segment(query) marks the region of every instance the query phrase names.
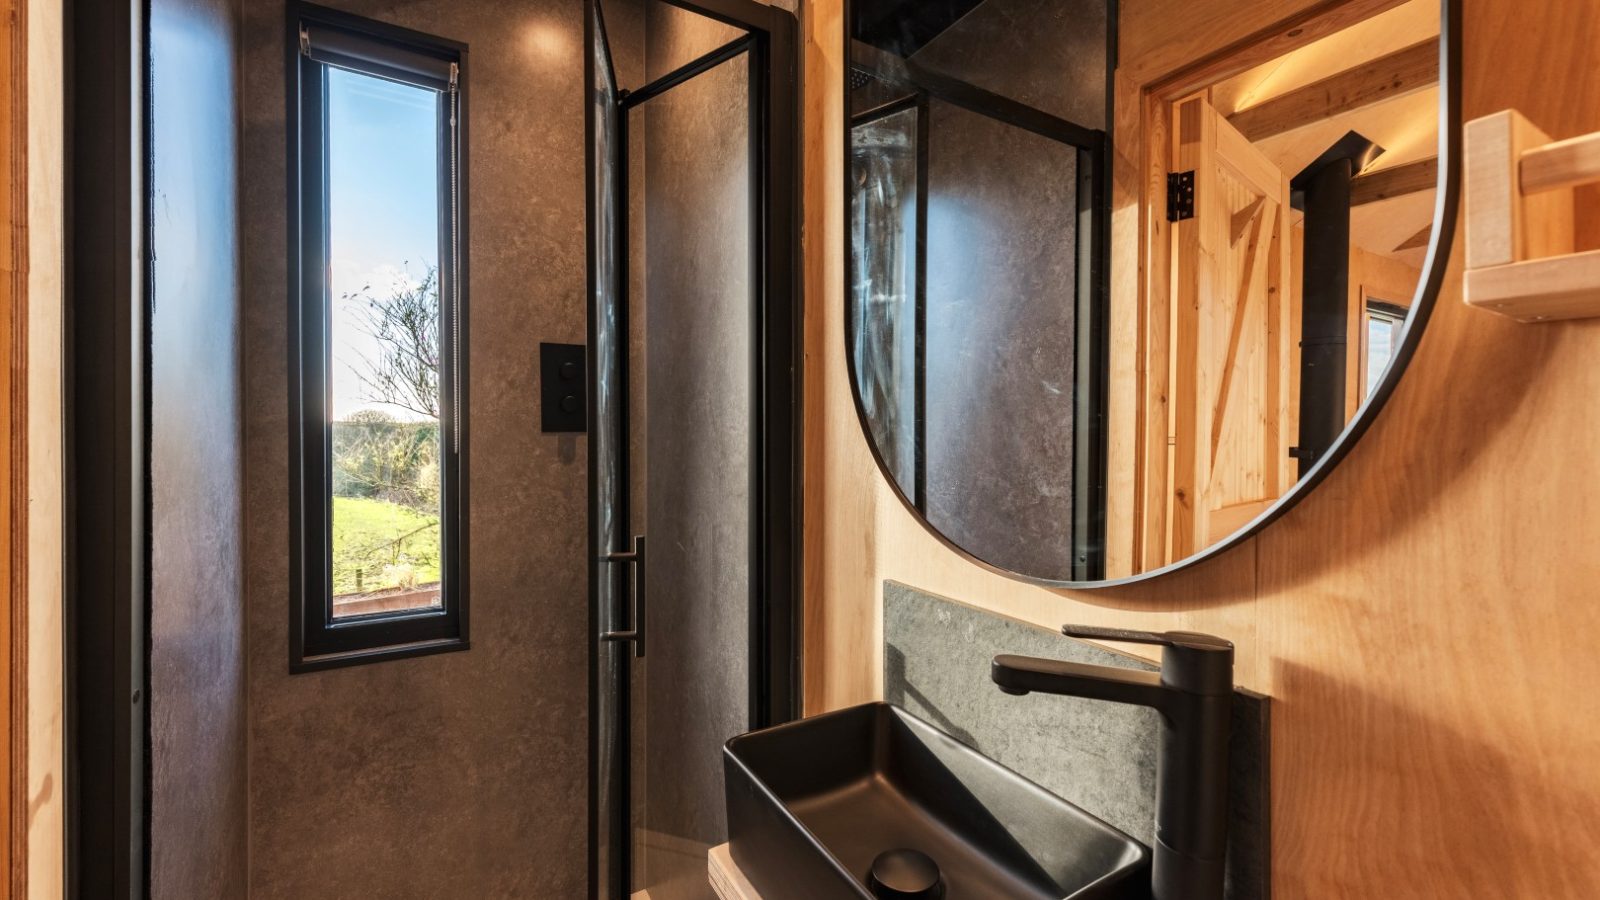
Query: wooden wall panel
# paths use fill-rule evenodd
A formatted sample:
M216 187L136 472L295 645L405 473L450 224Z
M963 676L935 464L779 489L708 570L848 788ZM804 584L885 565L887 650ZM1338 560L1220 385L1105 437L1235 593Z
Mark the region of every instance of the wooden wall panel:
M4 423L4 440L0 450L0 513L6 520L0 534L0 587L6 600L0 614L0 695L5 705L0 714L0 753L6 760L5 774L0 779L0 871L9 894L19 897L25 890L25 818L27 738L26 617L26 323L28 266L27 213L26 18L22 0L8 0L0 5L0 69L7 77L0 91L0 418Z
M882 484L856 421L843 359L842 186L838 1L814 0L805 6L808 41L807 101L808 489L807 708L814 713L879 696L881 582L889 577L1045 626L1071 620L1143 628L1187 627L1218 632L1239 643L1238 681L1274 696L1274 867L1277 896L1289 898L1508 898L1580 900L1600 891L1600 691L1600 657L1591 645L1600 626L1600 484L1583 468L1600 433L1600 322L1528 327L1463 307L1458 279L1450 279L1413 367L1371 431L1323 487L1263 535L1216 560L1140 587L1084 593L1056 592L1002 577L954 552L923 530ZM1536 19L1522 0L1466 0L1466 114L1520 107L1559 139L1600 128L1600 86L1589 53L1600 41L1600 6L1581 0L1538 4ZM1143 72L1164 74L1178 57L1222 48L1312 3L1262 1L1244 9L1234 0L1124 0L1123 59Z
M62 413L64 149L63 22L62 0L27 0L28 244L27 503L27 587L28 743L26 803L26 895L32 900L55 900L64 896L63 683L63 448Z
M1415 295L1421 276L1420 269L1394 257L1382 256L1352 244L1350 255L1347 373L1345 414L1347 422L1352 419L1365 398L1368 373L1366 357L1369 348L1366 338L1366 304L1370 298L1409 307ZM1297 231L1295 241L1302 242L1302 235Z
M1386 897L1600 897L1600 695L1570 688L1600 678L1600 662L1587 641L1600 625L1600 562L1591 549L1600 538L1600 490L1574 463L1600 434L1600 417L1592 399L1600 389L1600 328L1593 323L1523 327L1461 305L1459 280L1448 284L1416 360L1375 428L1321 491L1260 537L1264 648L1272 659L1279 793L1276 811L1281 885L1289 896L1356 896L1390 882ZM1600 127L1600 79L1569 78L1550 91L1560 72L1591 66L1585 49L1600 41L1600 8L1585 2L1542 3L1534 20L1516 0L1467 0L1464 102L1468 119L1516 106L1563 138ZM1360 823L1361 842L1323 840L1338 823ZM1416 828L1417 821L1451 823L1450 827Z

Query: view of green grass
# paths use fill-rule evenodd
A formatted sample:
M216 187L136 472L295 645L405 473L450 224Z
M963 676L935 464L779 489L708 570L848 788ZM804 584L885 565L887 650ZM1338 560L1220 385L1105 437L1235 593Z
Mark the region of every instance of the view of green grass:
M437 583L440 579L440 529L437 515L429 516L403 505L378 499L336 496L333 500L333 592L337 596Z

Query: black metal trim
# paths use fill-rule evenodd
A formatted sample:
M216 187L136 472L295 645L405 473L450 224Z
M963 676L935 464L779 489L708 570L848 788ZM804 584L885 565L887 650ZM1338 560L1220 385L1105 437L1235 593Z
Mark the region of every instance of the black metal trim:
M928 94L920 91L917 95L917 150L916 155L917 177L917 208L915 214L915 270L913 340L913 419L914 424L913 459L913 498L918 510L927 510L928 421L927 358L928 332L928 249L931 178L931 133L932 105Z
M628 92L623 96L620 105L623 110L629 110L667 92L673 88L730 60L750 49L755 41L751 35L745 34L699 57L639 88Z
M1372 425L1388 401L1420 343L1443 283L1456 230L1460 199L1462 107L1462 0L1441 0L1441 96L1439 105L1441 150L1433 232L1424 262L1424 272L1411 306L1410 319L1384 379L1328 451L1292 489L1235 534L1187 558L1156 569L1123 578L1091 581L1060 581L1024 575L984 561L950 540L926 522L896 483L872 440L870 425L861 406L852 356L846 353L858 421L875 462L897 497L935 539L953 552L985 570L1022 582L1051 588L1088 591L1142 584L1220 556L1245 543L1296 505L1330 474ZM849 36L842 24L840 31L841 47L848 47ZM845 159L849 159L849 131L844 129ZM846 209L849 205L849 180L843 178ZM848 107L848 78L841 87ZM850 0L846 0L844 22L849 22ZM847 277L850 248L846 243ZM847 279L845 289L847 299L851 288Z
M290 673L300 673L469 648L467 558L468 359L464 349L468 326L467 300L469 279L468 54L466 45L303 2L292 2L286 8L286 140L290 239L288 243L289 325L288 357L290 420ZM441 405L441 546L443 610L385 614L334 620L327 590L331 432L326 423L326 344L331 327L322 260L326 239L320 212L328 202L322 177L324 97L328 64L302 55L298 35L300 22L322 24L395 45L398 52L415 51L452 60L458 64L457 119L452 135L447 107L440 111L441 150L454 138L457 163L456 184L440 179L440 242L449 241L455 227L456 253L440 247L441 356L441 391L449 400ZM461 335L461 352L452 336Z
M108 3L79 1L65 9L67 59L65 177L66 186L64 480L65 600L65 879L68 896L142 898L149 893L150 752L149 719L150 509L150 330L151 118L148 2Z
M1095 150L1078 150L1080 212L1087 212L1089 221L1087 230L1080 214L1078 233L1080 281L1077 300L1074 359L1078 389L1074 404L1074 455L1072 545L1071 572L1075 580L1089 580L1103 575L1105 557L1109 379L1110 234L1112 175L1110 161L1113 156L1109 134ZM1108 122L1113 111L1107 107Z
M1376 312L1385 317L1386 319L1404 321L1408 314L1408 307L1387 301L1373 298L1368 298L1365 304L1365 311L1370 314Z
M616 221L614 259L618 269L616 277L617 308L615 325L619 364L614 374L617 412L614 440L620 474L617 490L616 520L621 524L619 539L632 532L632 471L630 375L632 269L629 254L632 225L630 213L631 165L631 134L628 113L622 106L628 92L619 90L613 162L617 181L613 198ZM616 798L622 812L608 823L612 830L609 840L617 876L610 883L627 895L634 866L632 831L633 768L632 717L633 657L622 648L612 646L603 633L595 636L601 646L616 654L617 676L615 685L617 717L613 724L618 748ZM612 580L615 586L612 596L620 601L628 592L628 578L639 574L636 570L630 573L604 563L608 556L624 550L622 546L598 547L599 578ZM595 436L606 423L597 416L594 425ZM611 610L610 621L620 621L620 610Z
M852 128L871 123L911 109L922 109L926 107L926 94L922 92L912 92L903 96L863 111L851 115L849 124Z

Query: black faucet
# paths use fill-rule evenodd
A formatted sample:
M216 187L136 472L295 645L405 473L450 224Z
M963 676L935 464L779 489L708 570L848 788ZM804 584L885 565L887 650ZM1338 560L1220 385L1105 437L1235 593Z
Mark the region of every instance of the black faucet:
M1233 643L1214 636L1188 632L1159 633L1068 625L1061 630L1069 637L1163 646L1160 673L1009 655L995 656L991 668L991 679L1005 692L1022 696L1033 691L1146 706L1155 709L1162 717L1161 741L1158 750L1152 893L1155 900L1219 900L1223 896L1227 822L1228 743L1231 726Z

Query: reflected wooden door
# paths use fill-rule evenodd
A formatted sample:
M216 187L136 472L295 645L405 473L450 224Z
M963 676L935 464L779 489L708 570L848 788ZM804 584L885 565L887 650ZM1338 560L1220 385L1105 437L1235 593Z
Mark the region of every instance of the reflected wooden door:
M1298 361L1290 287L1289 179L1200 96L1176 104L1174 133L1175 170L1194 172L1194 216L1174 224L1169 434L1172 448L1168 519L1171 559L1181 559L1228 536L1271 505L1296 480L1288 449L1297 431L1294 393Z
M0 621L0 750L7 762L6 774L0 778L0 874L0 895L26 897L27 710L26 705L27 497L26 318L27 290L26 25L23 3L9 2L0 16L0 67L9 77L0 94L0 226L5 238L0 243L0 412L6 437L0 444L0 508L7 520L0 542L0 589L6 599Z

